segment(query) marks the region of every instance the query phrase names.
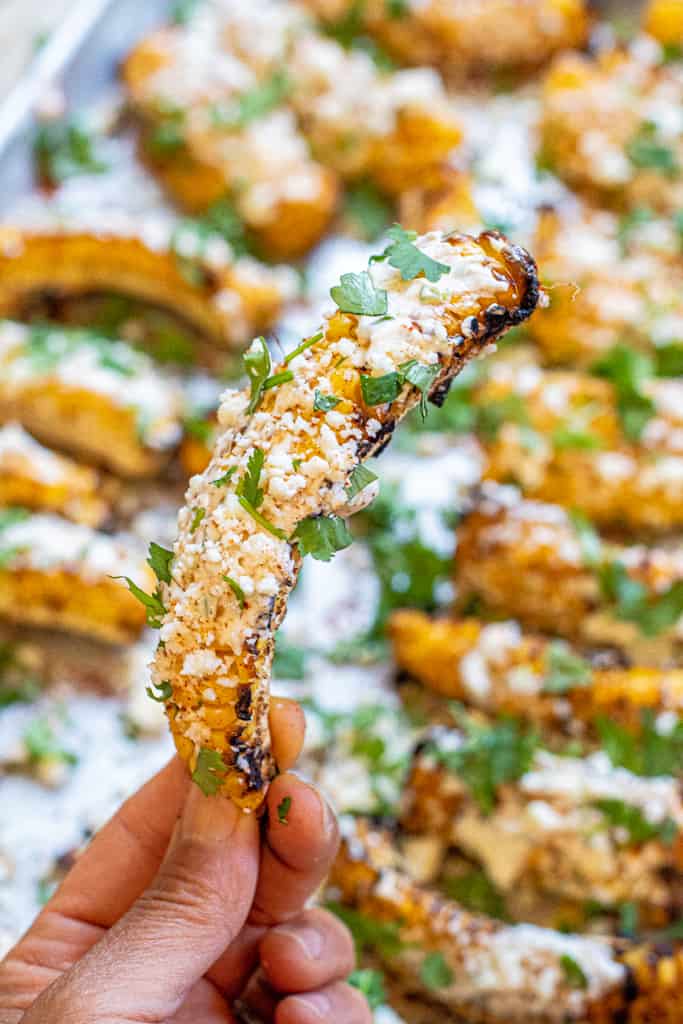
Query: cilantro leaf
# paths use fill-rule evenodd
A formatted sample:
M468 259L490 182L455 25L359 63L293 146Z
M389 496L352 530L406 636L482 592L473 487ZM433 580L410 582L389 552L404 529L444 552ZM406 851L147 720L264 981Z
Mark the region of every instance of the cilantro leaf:
M318 515L309 517L299 522L291 539L297 542L302 556L309 554L315 559L323 561L330 561L335 553L347 547L352 543L353 539L344 520L337 516Z
M484 870L474 869L466 874L444 879L444 889L449 898L454 899L467 909L493 917L500 920L507 920L507 913L502 895L494 885Z
M147 563L152 569L160 582L171 583L171 566L174 556L173 551L166 549L154 542L150 542L149 555Z
M626 150L629 158L634 166L640 169L650 169L655 170L668 177L674 177L680 172L680 167L675 150L663 142L659 136L657 125L651 121L644 121L628 144Z
M158 587L152 595L148 594L138 586L127 576L111 577L117 579L123 579L126 583L129 590L138 601L145 607L147 624L152 628L159 629L161 626L163 617L167 610L163 603L160 590Z
M206 796L216 795L220 789L228 769L219 752L206 748L200 748L195 769L192 775L192 779Z
M198 7L201 0L175 0L171 13L171 19L174 24L185 24L189 22Z
M567 954L563 954L560 958L560 964L564 973L566 981L571 987L579 989L586 989L588 986L588 980L585 973L581 967L572 957Z
M423 420L427 414L427 400L432 387L441 370L440 364L427 365L422 364L413 359L400 365L399 369L407 381L421 393L420 409Z
M594 802L594 806L601 812L611 827L625 830L628 835L629 841L635 844L642 844L655 839L660 839L668 845L677 833L677 828L670 817L661 822L653 823L647 819L639 808L617 799L602 799Z
M585 565L592 569L597 569L602 558L602 543L599 535L588 518L578 510L574 509L569 512L569 517L577 537Z
M220 477L212 481L211 480L212 485L217 487L226 486L233 476L236 471L237 467L233 466L224 474Z
M72 766L78 763L78 756L70 751L65 750L61 745L50 722L47 718L37 718L30 723L22 735L22 740L30 761L34 763L48 760L55 761Z
M199 507L193 508L193 517L190 526L190 532L194 533L206 516L206 509Z
M398 923L394 921L381 921L373 919L358 911L335 902L327 902L326 909L337 916L349 929L353 937L357 952L359 956L366 951L378 952L382 957L390 957L400 953L403 948L403 944L400 938L400 928Z
M389 237L393 239L393 243L384 251L383 258L387 259L390 265L399 270L404 281L412 280L422 273L432 283L438 281L440 277L450 271L450 267L433 259L421 251L413 242L417 236L415 232L406 232L400 225L395 224L388 232Z
M160 685L153 684L146 687L146 693L149 698L159 703L164 703L169 700L173 692L171 684L167 681L163 681Z
M241 610L245 608L246 598L244 592L237 582L232 578L226 575L223 575L223 580L228 583L236 599Z
M296 358L323 338L323 332L319 332L305 339L293 350L284 358L284 363L287 365Z
M559 451L568 450L591 451L597 451L603 448L603 444L600 438L586 430L566 425L555 429L552 435L552 446Z
M631 577L622 562L615 561L604 564L599 570L599 580L603 594L607 600L614 604L617 618L637 624L646 636L656 636L675 625L683 613L683 580L675 581L665 592L652 595L643 583Z
M648 356L622 344L618 344L593 368L596 374L611 381L616 391L617 409L623 431L627 439L634 442L639 440L645 427L656 411L655 403L643 390L643 385L654 373L653 362Z
M214 104L211 110L212 121L216 127L243 128L251 122L262 118L282 104L290 92L292 85L290 78L284 69L275 69L269 78L258 84L252 89L228 101Z
M264 453L259 447L254 449L248 460L247 469L236 487L236 493L239 497L243 497L248 502L252 509L258 509L263 501L263 491L258 485L265 459Z
M393 402L401 392L404 382L403 375L395 370L384 375L377 377L361 374L360 379L362 397L366 405L371 407Z
M560 694L564 694L578 687L590 686L592 676L591 666L585 659L573 653L560 641L555 641L549 645L546 657L544 685L544 692Z
M294 379L294 373L290 370L285 370L267 378L263 385L263 391L269 390L291 381Z
M314 403L313 407L315 411L327 412L333 410L341 401L341 399L333 395L323 395L316 387L314 397Z
M251 504L244 496L240 495L238 498L239 503L250 516L264 529L272 535L279 539L284 540L288 539L286 533L281 529L277 527L272 523L256 509Z
M74 176L86 173L99 174L107 170L107 165L101 157L99 141L92 127L80 116L71 116L61 120L46 122L39 127L34 142L34 153L41 177L50 184L57 185Z
M652 709L645 709L642 714L639 732L623 727L613 720L603 716L597 719L596 726L603 748L614 765L619 767L623 767L637 775L651 777L680 774L680 767L683 762L683 719L678 719L670 729L664 730L657 727L657 717Z
M287 816L291 808L292 802L292 798L289 796L285 796L277 807L278 820L280 824L287 825L288 823Z
M357 989L364 995L371 1009L375 1010L386 1002L386 992L385 992L383 975L377 970L367 968L365 969L357 969L348 977L348 984Z
M423 983L428 989L435 990L447 987L453 984L455 977L453 970L450 968L441 952L432 952L426 956L421 965L420 970L420 977Z
M243 359L246 374L250 382L251 391L249 403L247 407L247 414L252 415L258 407L262 397L263 387L271 372L271 357L265 339L261 336L254 340L244 354Z
M349 500L353 498L370 484L378 479L377 475L369 469L364 464L359 464L352 470L345 488L345 492Z
M389 203L371 182L367 181L351 186L346 192L344 211L346 217L364 240L370 242L375 240L384 231L391 216L391 207Z
M366 270L359 273L347 273L341 275L341 283L330 289L330 294L340 311L358 315L380 316L387 313L388 305L387 292L376 287L370 275Z

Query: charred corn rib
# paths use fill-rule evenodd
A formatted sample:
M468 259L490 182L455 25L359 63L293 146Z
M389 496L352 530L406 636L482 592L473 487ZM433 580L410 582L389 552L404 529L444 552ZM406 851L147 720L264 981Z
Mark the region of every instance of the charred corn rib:
M360 5L350 0L307 0L307 5L325 22L332 25L356 16L364 27L396 58L410 64L439 64L447 73L459 76L506 68L520 68L540 65L560 49L581 46L586 38L589 22L587 4L582 0L487 0L484 4L467 0L410 0L406 3L391 4L383 0L368 0Z
M364 821L344 822L344 840L330 878L328 895L378 924L393 941L386 944L386 967L399 976L401 988L438 1004L439 1021L449 1010L455 1020L478 1024L508 1024L535 1021L545 1024L645 1024L650 1021L681 1024L683 1011L679 998L683 969L683 954L678 947L619 948L607 939L566 934L528 924L506 925L487 917L471 914L434 891L416 884L404 869L394 838L370 828ZM430 964L439 962L439 985L433 985Z
M209 468L192 480L181 513L171 572L161 572L160 594L165 610L153 671L154 683L169 696L167 710L177 748L198 782L210 766L212 784L248 810L260 805L273 770L267 724L268 688L274 633L280 622L304 552L329 560L334 549L351 542L338 513L347 514L372 498L371 476L358 469L361 461L387 444L398 420L428 392L437 402L462 365L509 325L528 318L539 299L534 265L528 254L493 233L474 238L432 234L416 240L411 256L439 264L439 301L433 304L420 301L426 279L420 275L406 281L387 261L374 262L364 274L346 276L333 298L356 313L339 311L276 370L262 390L253 376L252 393L227 391L219 412L220 433ZM247 366L262 365L261 386L271 368L261 339L248 351ZM423 394L403 376L419 365ZM354 299L347 289L361 288Z
M648 530L671 530L683 525L683 380L652 378L641 386L653 413L640 434L627 436L616 387L609 381L576 372L541 369L530 360L504 358L491 362L484 382L474 389L473 402L483 415L498 408L509 417L483 439L487 455L486 479L516 482L526 496L580 510L597 524Z
M40 445L15 422L0 428L0 506L16 506L36 510L56 513L81 524L94 527L100 525L108 514L108 506L99 493L100 481L98 475L93 469L83 466Z
M665 46L676 47L683 47L683 4L678 0L650 0L645 9L644 20L644 29Z
M647 210L619 217L609 212L582 206L566 216L550 211L540 216L534 243L543 279L549 286L549 306L530 323L530 334L541 349L546 363L591 366L618 343L625 343L650 354L663 366L665 373L677 373L677 369L666 369L666 360L677 352L680 367L683 334L680 325L683 314L683 278L680 267L680 243L672 220L651 215Z
M544 85L541 137L543 162L578 190L598 200L606 200L624 208L645 207L671 215L683 205L683 128L666 117L668 112L679 109L683 101L683 76L679 68L672 65L654 66L641 58L621 51L606 52L596 60L574 54L561 56L551 69Z
M598 537L560 506L522 499L516 489L485 484L471 514L467 516L459 531L456 564L459 599L463 604L477 596L489 610L519 619L525 625L588 643L613 645L627 653L635 663L671 665L680 644L683 591L683 553L680 549L600 544Z
M321 237L335 209L337 194L336 174L313 161L291 110L284 105L289 88L283 71L270 73L265 79L222 45L226 19L210 4L200 17L187 24L159 31L141 42L124 63L123 74L128 93L147 126L145 150L148 161L174 198L190 213L200 213L228 195L259 250L275 258L293 258L304 253Z
M296 274L286 267L268 267L249 258L234 259L230 246L221 236L202 233L194 225L159 216L137 223L126 214L110 226L83 227L58 225L35 229L0 227L0 316L11 317L20 315L31 298L40 293L69 296L103 292L119 292L169 309L218 344L226 347L242 345L257 329L269 327L276 319L284 301L296 293Z
M683 719L683 670L648 667L600 667L583 658L567 646L537 634L523 632L515 622L485 623L476 619L436 619L416 610L395 611L388 626L397 666L432 691L491 715L508 715L525 720L547 732L569 735L593 736L596 721L605 718L638 735L645 714L658 715L664 713Z
M108 536L55 516L39 514L32 515L17 509L0 510L0 619L26 626L38 626L80 634L112 643L127 643L136 639L145 625L145 612L141 605L112 578L123 573L140 580L143 587L150 577L143 557L138 557L130 538Z
M179 392L155 370L150 359L121 342L113 342L87 331L38 326L30 327L4 320L0 325L0 421L17 420L43 442L63 448L105 465L120 474L131 477L149 475L157 471L180 438L181 401Z
M611 907L630 900L645 908L665 908L675 914L673 878L683 872L683 811L678 780L672 776L643 777L613 765L605 751L599 750L584 758L559 756L527 739L511 723L477 726L469 733L437 727L428 733L418 748L404 795L403 827L413 833L436 836L479 864L503 896L511 892L548 895L573 901L588 900ZM476 758L501 756L504 748L507 758L503 782L487 769L476 771Z

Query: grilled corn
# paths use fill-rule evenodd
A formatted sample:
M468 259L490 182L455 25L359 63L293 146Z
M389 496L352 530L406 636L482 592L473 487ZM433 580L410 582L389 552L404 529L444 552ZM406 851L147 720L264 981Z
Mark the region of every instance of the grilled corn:
M192 479L180 517L172 565L160 574L160 597L165 610L153 670L154 682L167 697L167 711L178 752L206 790L221 790L246 809L258 808L273 770L267 725L268 687L274 636L304 553L328 560L334 550L351 542L339 514L347 514L371 500L373 475L359 468L362 460L386 446L399 418L428 394L438 401L453 375L492 338L530 315L539 298L533 260L498 235L464 236L431 234L411 242L410 258L438 263L440 301L421 302L426 281L419 270L406 273L406 279L386 261L375 262L361 275L345 275L333 296L341 308L270 377L270 361L262 341L257 340L246 356L252 375L251 397L243 392L227 391L219 412L220 434L208 469Z
M0 421L17 420L45 443L66 449L103 464L125 476L143 476L155 473L180 439L181 394L155 370L150 359L120 342L113 342L90 332L49 327L29 327L10 321L0 322Z
M650 0L645 9L644 20L644 29L665 46L676 47L683 47L683 4L678 0Z

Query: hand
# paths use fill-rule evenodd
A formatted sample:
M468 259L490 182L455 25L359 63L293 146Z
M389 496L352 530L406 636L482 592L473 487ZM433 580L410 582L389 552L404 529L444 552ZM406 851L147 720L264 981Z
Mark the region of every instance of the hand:
M234 1024L233 1004L240 999L266 1021L278 1024L369 1024L371 1016L364 998L343 981L353 967L353 947L349 934L337 919L320 909L304 909L335 857L339 839L335 817L315 790L290 774L279 775L270 787L263 839L257 817L244 814L225 798L205 796L188 778L184 766L176 758L129 800L95 838L24 937L0 965L0 1024L219 1024ZM304 728L303 713L292 701L275 700L271 712L273 750L280 769L290 768L300 752ZM277 807L289 807L282 822Z

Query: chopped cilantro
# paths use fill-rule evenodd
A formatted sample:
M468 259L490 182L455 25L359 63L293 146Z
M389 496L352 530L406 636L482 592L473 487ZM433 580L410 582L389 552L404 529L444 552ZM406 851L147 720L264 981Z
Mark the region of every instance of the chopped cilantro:
M153 156L165 157L184 148L185 144L185 111L181 108L168 105L164 105L159 110L159 119L158 123L148 136L146 142L147 147Z
M248 415L252 415L258 407L262 397L264 385L270 374L271 368L271 357L265 339L261 336L255 339L244 354L243 358L245 370L250 382L251 392L247 411Z
M330 561L335 553L349 546L353 539L344 520L337 516L318 515L309 517L299 522L291 539L297 542L302 556L309 554L315 559L323 561Z
M175 0L172 7L171 16L172 22L176 24L185 24L189 22L200 4L201 0Z
M564 694L578 687L585 687L590 685L592 678L591 666L586 660L570 651L565 644L560 641L554 641L549 646L545 661L544 691L548 693Z
M387 259L390 265L399 270L404 281L411 280L422 274L432 283L436 282L442 276L450 271L450 267L433 259L422 252L414 243L418 233L412 231L408 232L396 223L387 233L392 240L392 244L387 247L380 258Z
M278 679L303 680L306 674L306 665L308 653L305 648L289 643L284 637L277 635L273 665L273 673Z
M284 540L288 539L286 533L272 523L256 509L252 505L244 496L239 496L238 500L240 504L255 521L264 529L272 535L279 539Z
M644 393L643 385L654 373L653 361L646 355L624 344L616 344L606 356L595 365L594 372L611 381L616 391L617 409L623 431L627 439L634 442L639 440L645 427L655 412L655 405L651 398Z
M476 423L477 429L485 441L490 442L496 439L500 430L505 423L513 423L523 428L530 428L527 406L520 395L512 393L499 399L488 401L485 406L477 410L476 417Z
M313 407L315 411L327 412L333 410L341 401L341 399L333 395L325 395L315 388L314 403Z
M567 954L563 954L560 958L560 964L564 973L566 981L572 988L585 989L588 987L588 980L582 968L572 957Z
M219 791L228 769L219 752L206 748L200 748L195 769L192 775L192 779L199 787L206 796L213 796Z
M391 205L372 183L368 181L352 185L347 191L345 201L344 211L347 219L365 241L371 242L375 240L385 229L391 217Z
M20 655L15 647L8 643L0 642L0 709L4 708L16 703L27 703L36 699L42 690L39 681L27 672L22 663Z
M359 463L352 471L345 489L346 494L349 499L355 498L354 497L372 483L378 479L377 475L365 466Z
M622 254L626 254L633 235L640 227L651 222L655 218L652 210L647 207L636 207L620 217L617 234L617 238L621 248Z
M45 906L55 892L58 886L56 881L42 878L37 882L36 899L39 905L41 906Z
M102 159L98 152L100 145L93 128L81 116L71 116L62 120L47 122L39 127L34 142L34 153L41 178L52 185L57 185L74 176L86 173L97 174L107 170L107 165Z
M199 507L193 508L193 516L190 527L190 532L194 533L206 516L206 509Z
M420 977L423 983L428 989L435 990L447 987L453 984L455 980L454 972L447 963L441 952L432 952L425 957L420 967Z
M569 518L577 537L585 565L593 569L597 569L603 556L602 543L599 535L588 518L578 510L574 509L569 512Z
M670 730L657 729L656 716L651 708L643 711L639 730L626 729L613 719L602 716L597 719L596 726L603 748L614 765L625 768L634 774L650 777L679 775L683 761L683 720L679 719Z
M602 799L595 802L594 806L599 810L611 827L624 830L628 835L629 841L635 844L641 844L658 838L667 845L671 844L676 837L678 830L672 819L667 818L662 822L656 824L647 820L639 808L617 799Z
M161 546L154 542L150 542L149 555L147 563L152 569L160 582L171 583L171 566L174 556L173 552Z
M444 889L448 897L455 900L467 909L478 913L482 913L500 920L507 920L507 913L503 897L484 870L474 869L465 875L448 877L444 881Z
M680 167L676 153L672 148L664 143L658 135L657 125L651 121L644 121L627 146L627 154L635 168L655 170L669 177L675 177L680 171Z
M658 376L667 377L678 377L683 376L683 344L675 342L671 342L666 344L658 346L654 352L655 368Z
M219 235L231 246L233 254L237 257L251 254L253 248L247 236L247 231L244 223L233 202L227 197L222 197L211 205L199 220L202 227L215 234Z
M213 428L213 421L197 415L187 415L183 421L183 427L186 434L205 444L209 442Z
M287 817L292 805L292 798L289 796L285 796L278 806L277 809L278 820L280 824L287 825L288 821Z
M385 8L388 18L396 20L405 17L409 10L409 0L385 0Z
M158 703L164 703L170 699L173 691L170 682L164 681L156 687L156 684L146 687L146 695Z
M370 275L366 270L359 273L347 273L341 275L341 283L331 288L330 293L332 298L342 312L359 315L381 316L387 313L388 306L387 291L376 288Z
M230 100L214 104L211 110L212 121L216 127L241 128L256 120L261 119L283 103L291 90L290 76L282 69L275 69L266 81L259 83L252 89Z
M646 636L656 636L674 626L683 614L683 580L675 581L665 592L652 595L644 584L630 576L625 566L618 561L604 563L599 570L599 580L604 597L614 605L616 614L619 619L635 623Z
M386 1002L386 992L385 992L383 975L377 970L368 968L364 969L357 969L348 977L348 984L357 989L364 995L369 1005L371 1010L375 1010Z
M440 364L428 365L422 364L415 360L411 360L399 366L404 379L419 391L421 395L420 410L423 420L427 415L427 400L431 389L441 370Z
M160 629L163 617L167 610L164 606L159 586L152 595L148 594L138 586L127 576L111 577L124 580L133 596L145 607L147 623L151 628Z
M70 765L75 765L78 761L78 757L72 752L66 750L61 746L52 726L47 718L37 718L30 723L22 735L22 740L30 761L34 763L47 760L59 762Z
M597 451L604 447L600 438L586 430L567 425L556 428L552 435L552 441L554 448L559 451L566 450Z
M284 363L288 364L323 338L323 332L319 332L305 339L293 350L284 358Z
M220 487L225 486L229 483L233 476L236 471L237 466L234 466L229 469L221 477L217 478L211 482L213 486Z
M290 370L284 370L266 379L263 385L263 391L269 390L291 381L294 379L294 373Z
M247 470L241 478L236 488L236 495L245 499L253 509L258 509L263 501L263 490L258 486L265 459L264 452L259 448L254 448L247 462Z
M364 374L360 375L361 392L365 404L371 407L393 402L402 391L404 381L402 373L393 371L378 377L374 377Z
M639 931L639 907L637 903L631 902L624 902L619 907L619 934L628 938L635 938Z
M244 592L237 582L234 579L227 575L223 575L223 580L228 584L236 599L241 610L245 608L246 598Z
M399 923L392 921L380 921L369 917L356 910L335 902L326 903L326 909L333 913L348 927L353 937L357 952L359 956L366 951L376 952L385 957L391 957L401 952L403 945L401 941Z

